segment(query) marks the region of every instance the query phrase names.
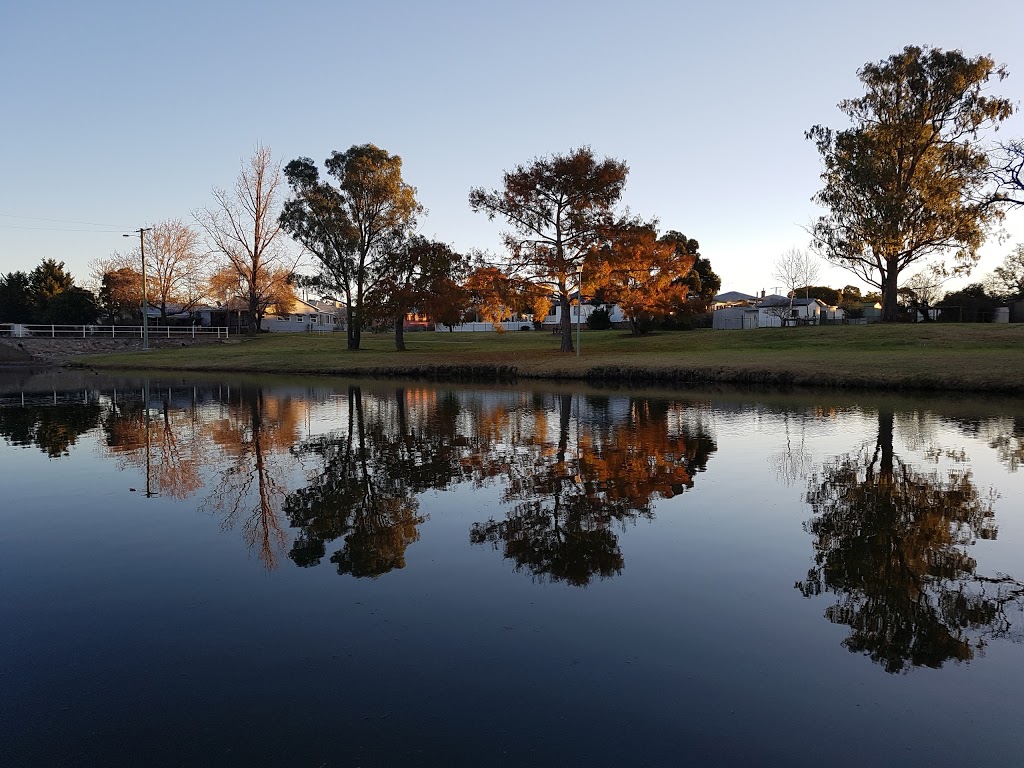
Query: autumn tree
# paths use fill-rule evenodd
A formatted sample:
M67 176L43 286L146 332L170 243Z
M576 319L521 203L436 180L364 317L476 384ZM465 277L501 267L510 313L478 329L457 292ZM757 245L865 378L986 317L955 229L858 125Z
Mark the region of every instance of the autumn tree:
M123 267L103 271L98 277L99 285L98 298L100 310L107 318L111 325L115 325L122 319L136 317L140 312L142 301L141 285L142 281L141 272L129 267Z
M484 213L491 219L501 216L511 227L503 236L508 253L506 271L511 275L525 277L547 287L561 306L561 352L574 351L570 313L570 294L578 290L578 274L588 255L604 242L615 220L614 208L620 200L628 172L627 164L611 158L598 159L588 146L563 154L537 158L527 165L520 165L504 173L502 189L489 190L479 187L470 190L469 199L471 210Z
M965 274L978 261L978 249L1001 212L983 193L990 180L989 157L979 137L984 129L997 126L1013 112L1011 101L986 94L987 82L1005 78L1007 70L986 56L968 58L960 51L911 46L881 62L866 64L858 73L866 92L863 97L841 101L838 107L853 121L853 127L838 131L819 125L807 132L823 159L822 188L813 199L828 211L812 225L814 248L830 261L845 268L882 291L882 320L896 320L899 279L906 267L936 256L940 272L946 268L943 257L952 256L952 272Z
M616 226L607 243L596 251L596 257L592 260L594 273L591 279L600 288L604 301L618 304L628 318L633 335L644 333L656 318L669 315L675 307L685 302L690 284L685 280L699 257L697 241L673 231L660 238L654 224L636 221Z
M327 172L337 184L321 179L319 169L310 158L299 158L287 164L284 171L292 192L281 214L281 224L287 232L317 259L323 286L344 295L346 304L348 350L360 349L361 330L368 318L366 299L369 294L381 295L380 281L395 271L389 263L403 253L404 242L410 235L422 208L415 199L415 189L402 181L402 158L370 144L353 146L345 152L334 151L325 162Z
M516 296L515 282L505 273L497 267L481 263L474 267L465 279L463 287L466 292L470 309L480 321L491 323L499 333L504 330L503 323L511 318L515 312Z
M273 161L270 149L259 144L248 164L243 166L232 191L214 187L214 206L195 213L195 218L205 233L212 250L222 257L227 267L234 272L246 302L249 333L256 333L267 308L272 303L263 292L276 283L270 276L273 272L292 271L285 259L278 211L282 180L279 165Z
M416 234L403 242L381 266L379 278L374 287L367 294L368 304L394 325L397 351L405 351L404 328L406 315L415 308L431 316L452 317L455 312L461 313L465 292L459 289L459 282L466 270L467 259L446 244Z
M293 283L293 273L284 268L261 269L255 283L245 279L237 270L226 264L209 276L207 289L211 298L227 309L232 310L242 307L252 308L250 301L254 289L258 299L256 305L260 319L273 308L286 313L296 299Z

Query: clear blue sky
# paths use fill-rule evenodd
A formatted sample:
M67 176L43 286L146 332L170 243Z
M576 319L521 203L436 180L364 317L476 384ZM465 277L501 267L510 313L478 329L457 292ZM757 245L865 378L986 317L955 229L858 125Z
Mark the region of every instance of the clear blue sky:
M988 2L869 0L855 4L811 2L507 2L352 2L231 3L45 2L6 3L0 23L0 70L3 74L0 174L0 272L31 268L46 256L64 261L80 281L88 275L88 262L129 245L119 232L170 217L189 220L191 211L209 205L212 185L229 187L258 140L270 146L281 162L305 155L321 162L332 150L370 141L404 158L404 175L429 211L421 231L462 248L499 249L499 225L469 211L466 199L470 186L498 186L504 169L534 157L589 143L597 153L626 160L631 170L624 201L632 210L697 239L728 290L772 290L772 261L788 247L807 245L803 228L816 213L810 198L819 187L819 159L803 132L814 123L847 126L835 103L861 93L855 70L913 43L993 55L1012 75L992 91L1024 103L1024 3L1011 0ZM1024 211L1008 218L1009 242L987 244L976 277L992 269L1024 235ZM856 280L841 269L825 268L822 281L839 287ZM1017 115L1000 132L1005 137L1024 136L1024 115ZM98 228L39 218L115 226Z

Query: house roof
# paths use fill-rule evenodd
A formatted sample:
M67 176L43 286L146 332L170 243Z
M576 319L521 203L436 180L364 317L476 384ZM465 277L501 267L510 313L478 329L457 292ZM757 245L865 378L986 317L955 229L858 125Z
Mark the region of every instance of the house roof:
M723 303L747 301L755 301L757 297L736 291L730 291L719 294L714 297L713 301L717 303Z

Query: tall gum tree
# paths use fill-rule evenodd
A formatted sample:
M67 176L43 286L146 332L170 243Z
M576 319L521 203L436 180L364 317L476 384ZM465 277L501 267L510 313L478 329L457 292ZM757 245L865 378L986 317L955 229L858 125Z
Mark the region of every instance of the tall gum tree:
M337 181L336 185L321 179L319 170L310 158L299 158L287 164L285 171L292 193L283 210L281 222L286 231L315 256L324 282L345 296L347 320L347 346L351 351L360 349L361 331L366 320L366 298L373 295L387 273L390 260L399 257L422 209L415 197L415 189L402 180L402 158L370 144L352 146L347 152L334 151L325 162L327 173Z
M863 97L841 101L838 106L851 120L854 126L838 132L818 124L805 134L814 142L823 160L823 188L813 199L828 211L814 222L811 229L815 249L828 260L849 270L882 292L882 320L895 321L900 274L910 265L935 257L932 267L939 272L966 274L978 260L978 250L994 223L1001 217L1001 207L983 192L991 180L990 161L979 135L986 129L996 127L1014 111L1009 100L987 95L988 82L1005 78L1006 70L984 55L969 59L960 51L910 46L880 62L867 64L857 73L866 90ZM949 268L943 257L953 257Z
M574 352L570 311L570 294L578 289L578 275L588 256L603 242L614 225L615 207L620 200L628 172L625 162L609 158L597 159L590 147L580 147L565 154L536 158L527 165L520 165L504 173L502 189L472 188L468 196L472 211L485 213L491 220L500 215L512 228L502 235L508 252L506 269L510 275L526 277L552 291L561 308L561 352Z

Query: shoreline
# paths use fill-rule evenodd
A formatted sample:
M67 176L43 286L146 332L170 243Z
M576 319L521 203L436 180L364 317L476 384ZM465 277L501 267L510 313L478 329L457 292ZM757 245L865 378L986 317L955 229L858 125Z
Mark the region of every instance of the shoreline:
M821 327L748 331L692 331L655 333L637 338L613 331L584 333L581 356L559 353L548 334L532 333L476 334L420 333L407 336L408 351L396 352L390 334L366 334L362 350L345 350L343 335L271 334L186 346L179 344L144 351L130 348L76 356L74 347L39 344L33 363L98 370L206 373L283 374L293 376L340 376L371 379L400 378L454 382L573 381L631 386L686 386L715 384L783 388L789 387L868 391L908 391L1024 395L1024 326L931 324Z

